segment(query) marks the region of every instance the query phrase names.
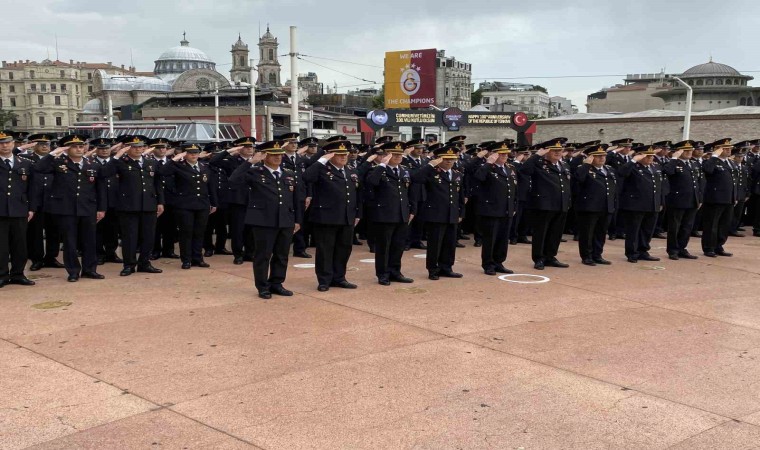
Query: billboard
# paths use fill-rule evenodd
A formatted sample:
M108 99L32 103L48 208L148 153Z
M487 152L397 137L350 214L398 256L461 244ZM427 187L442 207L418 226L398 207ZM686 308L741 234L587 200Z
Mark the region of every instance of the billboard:
M393 109L426 108L436 103L436 49L426 49L422 50L413 50L386 52L384 68L385 72L384 88L385 92L385 109Z

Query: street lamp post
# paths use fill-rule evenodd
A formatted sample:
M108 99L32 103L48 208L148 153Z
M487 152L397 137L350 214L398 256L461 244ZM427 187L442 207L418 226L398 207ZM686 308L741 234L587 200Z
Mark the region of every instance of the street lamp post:
M251 136L257 139L256 119L255 115L256 111L255 105L256 83L254 79L254 68L253 59L249 59L250 73L249 77L250 87L250 120Z
M680 84L685 87L687 91L686 102L686 108L685 112L683 129L682 140L688 140L690 133L690 123L691 119L692 107L693 90L691 86L678 77L671 77L675 80Z

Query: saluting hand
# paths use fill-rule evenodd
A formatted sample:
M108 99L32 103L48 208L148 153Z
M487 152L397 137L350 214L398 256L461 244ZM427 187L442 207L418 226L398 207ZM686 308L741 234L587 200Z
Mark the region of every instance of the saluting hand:
M478 158L483 158L490 152L487 150L482 150L478 152L477 155Z
M632 159L633 161L638 163L639 162L644 159L647 155L641 154L636 154Z
M308 149L308 146L306 146L298 148L296 152L298 155L302 155L306 153Z
M714 148L712 152L712 156L720 157L723 155L724 151L724 149L722 148Z
M252 164L255 164L262 161L265 157L267 155L263 152L255 152L248 161Z
M500 156L496 153L493 153L487 158L486 163L489 164L494 164L499 157Z
M112 151L115 148L119 149L113 157L117 159L121 158L126 152L127 151L127 147L123 146L120 147L121 144L117 144L116 146L112 147Z
M205 151L201 151L199 154L199 159L207 158L207 157L211 154Z
M526 156L522 153L515 156L514 161L519 163L523 161L524 160Z
M618 153L621 149L620 147L616 146L610 146L612 147L608 147L608 151L610 151L614 153Z
M376 154L372 154L374 155L370 155L366 160L368 162L372 162L376 159L378 155Z
M539 149L536 153L537 155L542 156L546 155L549 151L549 149L543 148L541 149Z
M237 155L239 152L243 147L241 146L237 146L229 149L226 151L231 155Z
M33 142L31 143L24 144L19 147L21 150L25 150L29 148L33 147L37 144Z
M335 155L335 153L327 153L321 157L328 161L330 161Z
M393 155L391 154L386 154L388 155L384 155L380 160L380 163L384 164L388 164L391 159Z
M583 161L584 165L585 164L591 165L593 161L594 157L592 156L587 156Z
M182 152L176 155L171 159L176 162L177 162L184 158L186 154L186 152Z
M68 150L69 147L67 146L63 147L59 147L52 151L50 153L51 156L56 157L60 156L64 151Z
M429 164L434 167L438 166L443 160L443 158L439 157L430 161L429 160Z
M683 154L683 150L678 150L674 152L671 157L674 159L679 159L682 154Z

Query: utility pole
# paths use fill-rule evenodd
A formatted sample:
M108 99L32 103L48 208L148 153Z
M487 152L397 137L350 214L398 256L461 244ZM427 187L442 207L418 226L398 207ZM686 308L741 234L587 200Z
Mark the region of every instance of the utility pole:
M296 30L296 26L290 26L290 54L291 76L291 132L300 133L299 110L299 99L298 82L297 61Z
M215 142L219 142L220 138L219 137L220 133L219 114L219 96L218 83L215 82L214 85L215 112L215 134L214 138Z
M690 133L690 125L692 109L692 104L693 90L691 86L678 77L671 77L686 88L687 92L686 99L686 108L685 112L683 129L682 140L688 140Z
M256 80L254 80L254 68L253 59L249 59L250 73L249 77L250 85L250 133L255 139L257 134L256 117L255 97L256 91Z

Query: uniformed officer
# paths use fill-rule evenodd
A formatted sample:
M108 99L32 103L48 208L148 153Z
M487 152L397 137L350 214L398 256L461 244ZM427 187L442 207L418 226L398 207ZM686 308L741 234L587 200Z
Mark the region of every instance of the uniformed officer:
M462 174L453 168L457 160L458 145L453 144L438 147L434 152L434 159L430 161L422 168L411 175L412 181L423 186L425 194L425 203L418 213L422 215L425 223L428 240L427 244L426 265L429 280L437 280L441 277L456 278L462 278L462 274L453 271L457 240L457 225L464 218L465 198Z
M274 140L260 144L257 148L258 152L237 168L231 176L231 181L247 186L251 193L245 219L245 224L251 226L254 239L254 248L253 269L255 285L261 298L268 299L275 295L292 296L293 292L284 288L283 284L286 278L289 249L294 231L298 230L303 219L303 196L305 191L299 187L295 172L282 168L285 140Z
M174 155L173 147L181 145L178 143L165 138L157 138L149 140L146 145L153 149L146 157L150 157L155 161L160 180L164 188L165 203L164 208L164 213L157 217L154 244L150 260L156 260L162 257L174 259L179 259L174 250L174 246L177 240L177 228L171 207L168 205L172 203L168 198L172 189L170 184L167 188L166 181L160 174L160 170Z
M278 138L284 141L283 149L285 153L282 157L282 168L290 170L294 173L298 187L304 191L301 195L308 197L305 184L302 179L305 169L303 159L305 158L298 153L299 149L307 150L311 146L316 147L318 140L312 137L303 139L299 141L300 134L294 132L287 133ZM308 236L303 225L293 235L293 256L301 258L310 258L313 256L306 252L307 246L307 240Z
M118 218L115 207L118 201L118 179L115 175L101 179L105 186L107 197L107 205L106 213L102 219L97 222L96 229L96 252L99 265L109 262L122 264L124 262L117 254L119 238L119 231ZM89 160L96 166L101 167L105 165L111 158L111 148L114 143L113 139L107 138L92 138L89 142L95 153Z
M361 193L362 197L363 210L362 214L363 220L361 220L355 229L354 245L362 245L356 236L357 233L360 238L366 239L370 253L374 253L375 249L375 229L369 223L368 210L374 201L374 186L366 182L366 178L371 171L378 166L379 159L385 156L384 146L392 142L392 140L386 140L384 143L376 145L359 164L356 170L362 190Z
M734 207L732 221L729 232L729 236L736 237L746 237L742 232L741 226L745 211L745 207L748 202L750 194L749 187L749 171L748 166L745 162L744 159L751 147L751 141L743 141L735 145L731 151L731 157L728 161L733 173L737 192L737 201Z
M653 164L655 151L651 145L642 145L632 148L636 153L632 160L622 165L617 172L622 181L619 218L625 224L625 253L629 262L635 263L639 260L650 261L659 261L660 259L649 254L650 244L655 228L658 213L663 208L662 174L658 166Z
M424 154L427 146L425 141L419 139L415 139L405 143L405 151L408 152L405 156L401 164L406 167L411 174L422 168L429 160ZM424 237L424 222L420 215L416 215L409 225L409 230L407 234L407 241L405 249L415 248L416 249L427 249L426 245L422 242ZM417 208L424 208L424 190L420 184L413 183L411 187L409 195L417 206Z
M751 151L746 158L746 162L749 172L749 190L750 194L749 215L749 220L753 229L753 236L760 237L760 139L752 141L753 146Z
M663 166L663 173L668 177L670 192L665 197L667 232L667 252L670 259L677 260L681 258L688 259L698 259L687 250L697 210L701 207L703 194L700 184L701 169L699 164L692 162L692 156L694 147L693 141L687 140L674 144L675 151L670 159Z
M27 239L28 256L31 261L30 271L37 271L44 267L49 268L65 268L57 259L60 251L60 234L54 218L51 214L45 212L44 201L48 195L52 181L52 175L42 174L32 178L32 189L30 200L39 205L40 210L28 224ZM30 153L18 153L22 157L27 158L35 164L50 152L50 144L54 137L49 134L42 133L29 136L28 140L35 145Z
M119 175L119 201L116 208L118 212L124 264L120 276L128 276L136 271L150 273L159 273L163 271L152 266L150 259L154 244L156 220L164 211L164 192L162 180L158 175L156 160L142 156L147 138L143 136L123 136L115 147L117 153L104 167L106 171L103 176ZM139 260L136 256L139 246Z
M356 172L345 167L351 142L338 140L329 143L323 147L325 155L321 157L304 172L304 181L311 184L312 194L309 217L313 225L313 232L316 243L316 253L315 270L318 281L318 290L324 292L332 286L350 289L355 289L356 285L347 281L345 275L353 244L354 228L361 218L362 206L359 194L361 187Z
M633 138L622 138L611 141L608 150L606 165L610 166L614 169L616 174L621 167L632 159L633 155L632 151L633 145ZM623 220L619 220L620 210L618 208L611 218L608 231L609 239L613 240L625 238L625 229ZM618 175L618 197L622 194L621 186L622 182L622 178ZM618 204L620 204L620 198L618 198Z
M501 273L510 274L514 272L503 265L507 258L511 222L516 212L516 202L517 176L512 165L507 162L511 149L509 140L490 144L487 150L491 152L490 156L474 171L473 176L477 183L478 192L474 193L475 205L474 211L477 215L476 224L482 237L481 258L481 265L486 275L494 275Z
M602 257L609 220L617 208L617 176L613 168L605 163L607 156L607 144L596 143L585 147L583 153L585 157L581 165L576 168L574 172L577 226L580 257L584 265L594 266L598 264L607 265L612 263Z
M254 247L249 227L245 223L246 212L249 201L249 187L242 183L229 180L234 171L255 154L254 146L256 141L253 136L245 136L232 142L232 148L218 152L211 157L210 164L223 170L228 178L226 189L220 197L225 198L228 206L232 254L234 255L233 264L242 265L246 257L252 260Z
M521 171L524 163L531 155L531 147L527 146L514 147L514 156L512 164L517 175L517 200L516 213L513 219L510 240L510 245L521 244L532 244L528 237L529 231L529 225L526 217L524 213L529 196L532 182L531 176Z
M728 157L732 147L730 138L725 138L714 142L705 148L712 151L711 157L703 162L702 167L706 180L703 209L703 224L702 247L705 256L712 257L720 256L731 257L731 253L725 251L723 246L727 239L730 228L733 212L733 208L738 199L735 178L728 161Z
M560 161L564 147L565 138L556 138L541 144L542 148L525 161L520 171L531 177L531 188L527 205L527 216L533 232L532 247L532 257L535 269L543 270L545 266L565 268L569 265L558 261L556 257L562 237L566 218L571 203L571 175L568 167Z
M197 144L184 144L180 154L176 155L160 169L161 176L172 178L173 192L176 199L174 211L179 233L179 240L180 258L182 262L181 269L189 269L193 266L206 268L210 265L203 260L203 238L209 216L217 211L217 197L216 186L211 180L211 172L209 168L199 163L198 159L205 156Z
M62 137L58 142L58 148L40 160L34 167L36 173L53 175L50 193L44 201L44 210L53 215L63 238L64 250L64 264L68 273L68 282L77 282L80 278L103 279L103 275L97 273L96 232L96 223L105 216L107 207L107 194L105 182L101 174L102 166L93 163L84 157L87 136L73 134ZM82 262L79 261L78 250L82 251Z
M4 131L0 131L0 287L10 284L31 285L36 284L24 275L24 268L27 261L27 240L26 236L27 224L35 214L30 208L30 201L32 189L32 162L14 155L14 136Z
M5 134L14 136L15 144L13 150L13 154L16 155L26 153L26 150L34 145L27 142L30 133L21 131L14 132L9 130L2 132Z
M387 286L392 282L411 283L412 279L404 276L401 272L401 261L406 243L409 222L414 218L416 208L410 196L411 179L409 170L401 165L404 155L405 143L392 141L382 145L385 154L377 159L378 165L371 169L366 176L366 182L372 189L373 199L364 201L367 220L375 240L375 269L379 284Z

